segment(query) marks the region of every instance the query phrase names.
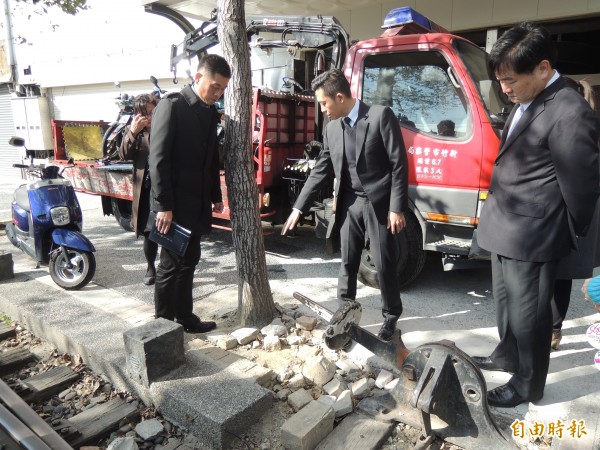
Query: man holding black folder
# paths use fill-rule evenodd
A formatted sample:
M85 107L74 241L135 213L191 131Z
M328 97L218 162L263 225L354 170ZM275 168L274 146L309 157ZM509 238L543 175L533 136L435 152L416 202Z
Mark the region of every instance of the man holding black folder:
M163 246L156 275L155 288L155 315L181 324L188 333L203 333L212 330L216 325L211 321L201 321L199 317L193 314L193 281L195 268L200 258L200 238L211 231L212 211L222 212L223 206L220 186L217 141L217 125L220 117L214 104L222 96L231 76L231 70L225 59L216 55L204 55L200 61L193 85L184 87L180 92L170 94L160 101L153 115L149 162L153 209L156 213L156 231L166 235L174 224L189 230L191 235L187 247L182 255Z

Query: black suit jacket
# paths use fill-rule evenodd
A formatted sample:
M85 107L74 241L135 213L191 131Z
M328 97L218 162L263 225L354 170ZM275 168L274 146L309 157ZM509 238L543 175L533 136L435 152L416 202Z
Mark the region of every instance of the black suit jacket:
M212 203L222 202L220 186L218 152L216 139L217 135L218 113L214 106L208 107L204 106L190 86L186 86L178 93L170 94L159 102L153 113L149 161L149 165L152 187L153 211L173 211L175 221L195 234L204 234L210 232L212 216Z
M378 105L369 106L360 101L358 119L356 125L356 147L357 151L356 166L357 174L368 198L375 210L379 221L386 224L388 211L403 212L408 209L408 160L398 121L390 108ZM320 189L331 181L332 171L338 181L335 187L336 196L340 193L342 166L344 162L344 132L340 118L327 123L324 133L323 148L293 208L306 213Z
M576 247L576 236L585 235L592 217L599 193L598 140L600 126L591 108L576 91L567 87L562 79L558 79L539 94L525 112L509 136L507 132L516 108L512 112L503 133L491 180L489 194L482 211L477 237L479 245L490 252L523 261L542 262L557 260L567 255L572 247Z

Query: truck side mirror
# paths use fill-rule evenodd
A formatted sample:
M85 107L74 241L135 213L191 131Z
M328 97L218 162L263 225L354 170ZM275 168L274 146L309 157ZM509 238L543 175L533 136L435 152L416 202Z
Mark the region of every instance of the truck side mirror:
M11 137L8 143L9 143L9 145L17 147L24 147L25 145L25 141L23 138L14 136L12 137Z

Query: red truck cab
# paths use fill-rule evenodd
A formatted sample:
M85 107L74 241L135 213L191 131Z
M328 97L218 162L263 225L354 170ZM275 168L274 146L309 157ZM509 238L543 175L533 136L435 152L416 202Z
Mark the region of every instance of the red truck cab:
M354 96L369 104L382 104L392 108L399 120L409 160L409 188L411 212L408 216L408 230L401 243L401 277L403 284L412 281L419 273L424 262L424 251L440 252L456 260L472 255L473 242L482 204L486 197L495 157L499 147L500 129L511 105L487 70L487 55L483 50L462 38L450 34L410 8L400 8L390 11L384 21L384 33L378 38L358 42L349 49L344 68ZM368 250L363 255L360 279L368 284L377 285Z

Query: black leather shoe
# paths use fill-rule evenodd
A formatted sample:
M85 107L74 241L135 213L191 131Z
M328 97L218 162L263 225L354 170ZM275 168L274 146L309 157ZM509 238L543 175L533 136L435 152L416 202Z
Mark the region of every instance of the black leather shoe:
M398 316L389 316L386 317L382 326L378 333L379 338L385 341L390 341L395 331L396 324L398 320Z
M143 283L146 285L153 285L155 282L155 278L156 274L154 269L148 269L143 279Z
M471 358L474 362L477 367L482 370L495 371L512 372L496 364L492 361L490 357L471 356Z
M175 322L182 325L185 331L189 333L205 333L210 331L216 328L216 323L212 321L201 321L195 314L192 318L184 320L176 319L175 318Z
M497 407L506 408L514 407L529 400L521 396L509 383L501 385L487 392L487 400L489 405Z

